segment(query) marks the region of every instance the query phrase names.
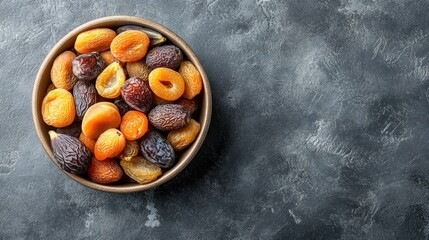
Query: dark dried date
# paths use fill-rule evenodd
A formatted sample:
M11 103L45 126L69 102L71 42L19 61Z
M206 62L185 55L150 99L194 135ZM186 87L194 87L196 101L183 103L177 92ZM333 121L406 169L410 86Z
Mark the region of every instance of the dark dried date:
M175 103L186 107L190 112L190 114L193 114L198 108L198 104L194 97L194 99L188 99L182 98L178 100Z
M163 131L168 131L177 129L181 128L185 126L189 123L190 119L190 112L188 108L182 105L174 104L165 104L163 105L159 105L152 109L148 116L149 122L156 128Z
M97 102L97 91L93 83L91 82L79 80L74 86L73 89L73 93L76 111L76 113L79 119L82 120L88 108Z
M142 138L140 145L140 149L144 157L149 161L162 168L170 168L174 164L175 160L175 153L173 148L169 142L160 134L153 130L146 133Z
M153 98L153 93L150 89L149 84L140 78L134 77L125 81L121 89L121 95L124 101L131 107L136 110L147 113L151 109Z
M163 46L155 47L153 48L147 53L146 58L146 65L151 68L153 69L161 67L164 67L172 69L177 69L180 65L180 64L183 60L183 54L181 50L177 47L173 45L165 45Z
M91 52L93 53L83 54L78 56L73 60L72 65L73 73L78 79L87 81L92 80L93 80L103 71L106 66L104 60L98 52Z

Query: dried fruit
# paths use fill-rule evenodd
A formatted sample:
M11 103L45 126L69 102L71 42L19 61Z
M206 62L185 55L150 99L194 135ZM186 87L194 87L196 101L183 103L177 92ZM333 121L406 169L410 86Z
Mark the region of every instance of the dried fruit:
M162 98L161 98L154 94L153 102L153 106L154 104L155 106L157 105L170 104L175 102L172 101L168 101Z
M174 150L178 151L182 150L190 145L196 138L200 130L200 124L196 121L192 119L191 119L189 123L186 127L169 132L167 139L171 144L173 146Z
M80 132L79 139L88 149L92 154L94 152L94 148L95 146L96 140L93 139L86 136L85 134L81 133Z
M117 34L119 34L125 31L130 30L136 30L141 31L147 34L150 39L150 46L155 46L161 44L166 41L166 38L163 36L158 32L148 28L144 28L140 26L132 25L124 25L126 26L119 27L116 31Z
M203 85L201 76L199 72L195 66L189 61L183 61L180 65L179 72L183 77L185 81L185 90L182 96L187 99L192 99L201 92Z
M96 158L92 158L91 164L88 171L88 176L90 180L96 183L103 184L109 184L117 181L121 179L123 175L123 171L122 169L117 162L113 159L106 159L102 161L97 160Z
M151 72L151 69L146 65L144 60L140 60L140 61L126 63L126 68L129 77L136 77L140 78L145 81L148 81L148 77L150 72Z
M94 153L95 157L99 160L104 160L108 158L112 158L118 156L122 151L125 147L126 143L126 140L123 134L118 130L114 128L111 128L102 133L97 140L94 147Z
M91 153L84 144L74 137L63 134L59 134L51 130L49 133L51 140L51 146L56 160L62 169L68 172L79 175L86 173L90 165L91 159Z
M52 82L48 87L46 91L46 94L45 95L51 91L57 88L55 86Z
M131 141L136 140L140 138L147 132L148 128L148 121L147 117L144 113L137 111L133 110L126 112L122 119L120 126L120 130L124 135L126 139L126 140Z
M105 51L100 53L101 56L104 60L106 64L106 66L107 66L114 62L115 61L119 61L121 66L125 67L125 63L123 63L116 59L111 52L112 51Z
M156 180L162 173L161 168L154 164L148 161L141 156L135 156L128 161L124 160L121 160L120 163L125 173L131 178L140 184L143 184L151 182Z
M76 58L76 54L70 51L66 51L62 53L54 60L51 70L50 74L52 82L55 86L56 88L60 88L68 90L72 90L73 86L77 80L74 76L72 70L72 61Z
M108 28L98 28L90 30L80 33L77 37L74 47L80 53L101 52L109 49L112 40L116 37L116 33L112 30Z
M147 53L146 60L146 65L153 69L162 67L174 69L177 69L180 65L183 60L183 54L181 50L177 47L173 45L165 45L163 46L159 46L152 49Z
M139 146L137 142L138 141L127 141L126 145L124 149L119 156L120 159L127 161L132 160L130 159L138 155L139 151Z
M74 101L76 109L76 113L79 119L82 120L88 108L97 102L97 92L93 83L92 82L82 81L83 80L79 81L74 85L73 90Z
M184 92L185 88L185 83L183 77L177 72L168 68L157 68L152 71L149 75L149 85L151 90L159 97L169 101L174 101L180 98Z
M125 62L132 62L137 61L143 58L146 54L149 46L150 40L147 34L143 32L134 30L130 30L121 33L114 38L111 44L110 49L114 57L120 61Z
M68 91L63 89L55 89L48 93L43 100L42 105L42 115L44 122L48 125L53 126L59 128L65 127L73 123L76 113L75 106L72 94Z
M100 102L91 106L86 112L82 121L82 132L88 137L93 139L97 139L102 133L108 129L113 128L118 128L121 122L121 117L119 113L118 108L113 103L107 102Z
M175 102L175 103L186 107L190 112L191 116L198 108L198 104L196 100L194 99L188 99L182 98Z
M163 131L168 131L177 129L181 128L185 126L189 123L190 119L190 111L185 107L181 105L175 104L165 104L163 105L159 105L152 109L149 114L149 122L156 128Z
M150 89L148 83L139 78L131 78L126 80L123 85L121 89L121 94L124 101L131 107L137 110L142 112L146 112L150 110L152 104L153 94Z
M132 109L123 99L116 99L114 102L115 105L117 106L121 116L122 116L128 111Z
M140 144L140 149L144 157L149 161L153 163L162 168L167 168L171 167L174 163L175 159L175 153L173 148L171 145L162 135L155 131L148 131L143 137Z
M58 128L57 127L56 132L60 134L64 134L78 138L81 132L81 128L80 123L76 122L73 122L72 124L66 127L62 128Z
M121 87L124 82L126 77L122 67L118 62L114 62L105 68L101 74L97 77L96 84L96 88L98 93L103 97L111 99L118 98L121 93Z
M80 55L75 58L72 63L73 67L73 73L78 79L87 81L96 79L98 75L102 72L106 65L104 60L98 52L90 52L92 53L84 54Z

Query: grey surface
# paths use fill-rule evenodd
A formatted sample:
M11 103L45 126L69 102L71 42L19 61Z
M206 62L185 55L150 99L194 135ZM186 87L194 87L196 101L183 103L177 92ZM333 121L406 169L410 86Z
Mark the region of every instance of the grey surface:
M273 0L241 1L152 1L85 1L76 2L38 1L0 1L0 82L1 123L0 128L0 238L9 239L107 239L111 238L170 239L428 239L429 161L429 81L429 5L427 1L314 1L310 0L278 1ZM108 15L134 15L148 18L166 25L189 43L201 59L211 82L214 103L212 124L206 142L193 162L174 180L152 191L125 195L109 194L88 189L69 179L49 161L36 137L31 117L31 92L35 75L46 54L60 38L73 28L89 20Z

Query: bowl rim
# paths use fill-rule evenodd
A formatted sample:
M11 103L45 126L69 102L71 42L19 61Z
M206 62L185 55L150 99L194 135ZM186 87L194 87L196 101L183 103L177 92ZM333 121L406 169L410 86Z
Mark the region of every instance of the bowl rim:
M95 19L80 25L69 32L59 41L54 46L48 53L40 66L34 82L32 97L32 113L34 126L40 142L53 163L65 174L77 182L89 188L106 192L119 193L129 193L142 191L150 189L165 183L173 178L185 168L193 159L202 145L207 134L210 125L212 110L212 98L210 84L208 78L200 61L189 45L175 33L163 25L148 19L134 16L125 16L109 16ZM49 68L53 61L60 53L62 46L72 39L77 37L78 34L84 31L103 26L109 28L109 25L115 25L120 26L129 24L138 25L156 30L162 34L175 45L179 47L190 61L194 64L199 71L203 81L202 101L201 105L200 120L201 128L199 134L191 146L183 153L179 159L176 159L176 164L170 169L166 171L155 181L145 184L129 183L131 184L104 185L93 182L83 177L69 173L63 170L56 161L52 152L49 140L46 139L46 133L43 132L42 125L46 125L41 116L39 100L40 96L46 92L39 89L43 78L44 73Z

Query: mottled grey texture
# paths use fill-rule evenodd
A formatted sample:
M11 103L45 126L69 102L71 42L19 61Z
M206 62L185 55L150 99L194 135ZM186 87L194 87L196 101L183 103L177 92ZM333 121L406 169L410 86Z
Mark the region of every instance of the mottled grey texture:
M170 239L427 239L429 235L429 80L429 3L423 0L349 1L280 0L148 1L78 1L58 3L52 0L38 1L16 1L0 1L0 75L2 85L0 89L1 122L0 129L0 238L11 239L115 238ZM31 118L31 94L33 81L40 64L53 45L71 29L89 20L108 15L134 15L148 18L166 25L189 43L200 58L210 79L213 92L213 113L212 124L205 143L195 160L174 180L152 191L125 195L109 194L88 189L69 179L50 162L37 139Z

